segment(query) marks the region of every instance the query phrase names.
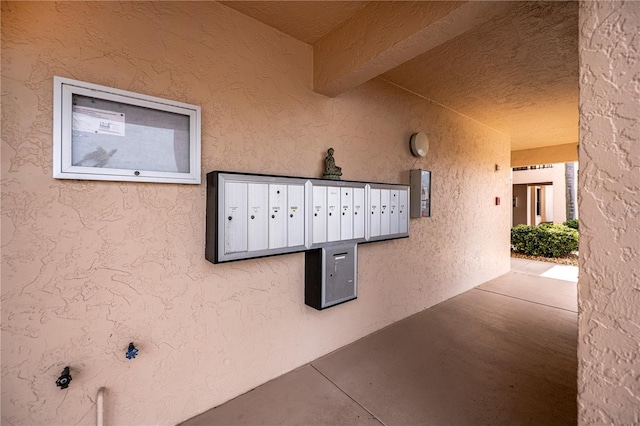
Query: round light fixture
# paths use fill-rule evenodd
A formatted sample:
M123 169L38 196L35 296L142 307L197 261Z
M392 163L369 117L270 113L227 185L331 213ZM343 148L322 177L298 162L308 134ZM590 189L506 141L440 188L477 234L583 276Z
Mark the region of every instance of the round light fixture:
M419 132L412 135L410 139L410 148L413 155L417 157L425 157L429 149L429 141L427 135L423 132Z

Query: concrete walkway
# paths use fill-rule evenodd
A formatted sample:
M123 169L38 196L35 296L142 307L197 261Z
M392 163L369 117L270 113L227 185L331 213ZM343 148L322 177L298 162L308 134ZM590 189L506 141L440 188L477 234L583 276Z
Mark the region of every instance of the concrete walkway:
M183 425L414 425L576 425L577 363L577 291L576 286L577 268L512 258L512 271L478 287L392 325L188 421Z

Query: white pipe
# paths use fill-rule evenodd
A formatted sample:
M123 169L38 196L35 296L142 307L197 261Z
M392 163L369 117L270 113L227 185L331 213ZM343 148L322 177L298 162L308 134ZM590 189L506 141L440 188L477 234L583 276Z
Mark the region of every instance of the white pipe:
M97 426L104 426L104 395L105 389L106 388L102 387L98 389L97 398Z

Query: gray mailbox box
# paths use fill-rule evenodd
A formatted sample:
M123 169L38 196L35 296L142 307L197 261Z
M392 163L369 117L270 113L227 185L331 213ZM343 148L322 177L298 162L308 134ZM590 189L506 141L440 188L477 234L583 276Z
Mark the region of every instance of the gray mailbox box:
M327 308L357 298L357 244L353 243L349 244L340 243L335 245L307 251L305 259L305 304L319 310Z

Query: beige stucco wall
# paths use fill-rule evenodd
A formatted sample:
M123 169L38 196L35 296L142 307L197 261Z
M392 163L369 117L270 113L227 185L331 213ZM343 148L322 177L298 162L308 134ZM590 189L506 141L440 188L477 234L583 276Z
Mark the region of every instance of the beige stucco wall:
M640 258L640 98L640 3L611 1L587 2L580 5L580 54L581 58L580 117L580 174L579 193L580 223L579 338L578 353L579 365L578 382L579 424L640 424Z
M55 3L7 2L2 3L2 419L8 424L93 424L96 391L105 385L107 424L175 424L398 320L469 289L508 270L510 202L494 205L495 196L510 199L509 169L494 173L494 165L509 163L509 140L504 136L455 113L375 80L333 100L312 92L312 48L219 4L209 2ZM359 299L319 313L303 304L304 260L303 253L218 265L204 260L205 186L56 180L52 179L52 76L59 75L202 106L202 172L221 170L320 177L326 149L333 146L345 179L407 183L409 168L433 170L432 219L411 220L411 238L363 245L359 249ZM418 129L428 133L432 142L427 159L417 160L409 154L408 137ZM71 365L73 380L68 390L56 389L55 381L65 365ZM131 340L141 349L138 358L126 361L124 354Z

